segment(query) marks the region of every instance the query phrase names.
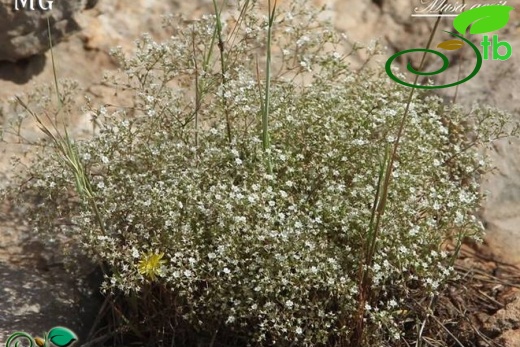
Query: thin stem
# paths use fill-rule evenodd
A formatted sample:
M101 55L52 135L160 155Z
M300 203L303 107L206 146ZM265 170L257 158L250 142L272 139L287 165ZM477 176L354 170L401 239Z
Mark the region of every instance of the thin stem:
M267 57L266 62L266 76L264 101L262 109L262 142L264 151L267 151L270 147L270 139L269 132L268 123L270 112L270 91L271 69L271 55L272 35L272 31L275 15L277 0L274 1L274 4L271 8L271 0L268 1L269 12L269 16L266 53ZM272 173L273 170L270 155L267 160L267 164L269 173Z
M195 146L198 147L198 133L199 129L198 125L199 117L199 112L201 105L201 97L199 81L199 74L197 60L195 56L194 55L193 59L195 70ZM195 41L195 33L192 33L192 48L194 53L196 52Z
M59 106L60 110L63 105L63 101L61 97L61 94L59 90L56 69L54 56L53 52L53 48L51 30L49 17L47 17L48 36L50 49L51 59L53 71L53 75L56 91L57 96L59 104Z
M225 50L224 43L222 37L221 9L219 10L217 5L216 0L213 0L214 7L216 16L216 24L218 45L220 53L221 74L222 80L222 86L225 86L227 82L226 77L226 73L227 69L225 61ZM231 134L231 122L229 116L227 101L225 94L225 90L226 89L222 88L222 100L224 108L226 123L227 134L228 138L228 142L231 143L232 139Z
M364 326L365 305L369 299L372 293L371 288L371 282L370 269L372 265L378 239L382 218L384 214L395 160L397 156L397 152L404 130L409 113L410 105L416 88L411 88L407 100L405 110L400 122L396 139L387 165L383 183L381 196L377 204L377 208L373 209L373 215L375 212L375 224L374 229L369 231L370 238L367 242L369 243L368 250L364 262L360 268L360 288L357 318L351 340L351 346L358 347L362 346ZM429 49L434 36L439 24L441 17L439 16L430 35L426 48ZM419 68L419 72L423 68L427 52L424 51ZM417 84L419 75L415 75L414 84Z

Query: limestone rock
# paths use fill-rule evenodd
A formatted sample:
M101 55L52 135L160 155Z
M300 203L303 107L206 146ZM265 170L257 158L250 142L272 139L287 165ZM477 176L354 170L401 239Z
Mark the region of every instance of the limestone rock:
M0 35L0 61L9 61L13 62L43 53L49 49L48 20L50 24L52 40L55 42L62 40L66 35L80 29L74 18L76 13L87 7L92 7L96 1L88 0L67 0L69 1L57 0L52 1L44 0L0 0Z
M505 308L500 310L493 316L489 320L485 325L484 328L485 333L492 336L496 336L495 341L500 345L506 347L515 347L520 346L520 295L517 294L509 304L507 304Z

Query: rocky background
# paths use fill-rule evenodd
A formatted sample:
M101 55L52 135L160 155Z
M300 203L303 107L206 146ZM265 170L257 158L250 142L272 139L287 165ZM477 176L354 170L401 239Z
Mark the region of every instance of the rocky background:
M9 114L5 105L9 99L40 84L53 82L53 73L48 44L48 18L55 44L54 53L59 77L76 79L86 94L98 102L110 102L111 92L101 84L103 70L118 68L108 53L112 47L120 46L130 54L135 39L146 31L159 40L171 36L160 27L160 17L166 13L181 14L189 21L205 13L212 13L212 0L183 1L171 0L54 0L53 11L13 11L14 0L0 0L0 106L0 126L16 115ZM55 258L36 241L28 238L26 222L12 214L9 206L3 206L0 212L0 346L11 332L21 330L40 335L54 326L61 325L69 327L84 339L97 312L95 294L78 291L78 284L68 277L60 260ZM315 5L327 7L325 15L331 18L337 30L347 34L351 44L359 41L368 44L377 38L387 50L379 61L383 65L389 55L405 49L425 47L436 18L420 18L410 16L415 9L433 1L417 0L308 0ZM484 179L484 189L489 192L489 199L481 214L488 230L485 245L480 251L496 263L520 264L520 143L503 141L495 145L494 155L497 172ZM456 97L457 103L469 108L476 101L508 110L518 117L518 101L520 97L520 52L516 52L519 46L520 16L515 9L506 28L498 32L500 40L509 42L513 48L513 55L507 62L487 60L476 77L458 87L436 90L448 101ZM0 187L13 174L9 161L14 154L24 160L31 149L5 133L4 140L0 145ZM76 136L88 134L91 128L89 115L77 114L70 122ZM518 346L518 330L520 317L516 316L516 325L511 323L503 332L505 345ZM474 59L469 53L456 57L458 62L450 71L457 74L461 65L463 75L474 67ZM440 30L452 30L452 18L443 18L433 43L438 43L448 38ZM33 124L26 122L22 130L23 136L33 140L41 136ZM361 53L351 58L354 65L362 63L365 56ZM437 85L445 82L441 77L436 79ZM96 274L86 273L91 279L96 278ZM485 0L468 2L493 3ZM518 310L518 305L510 310Z

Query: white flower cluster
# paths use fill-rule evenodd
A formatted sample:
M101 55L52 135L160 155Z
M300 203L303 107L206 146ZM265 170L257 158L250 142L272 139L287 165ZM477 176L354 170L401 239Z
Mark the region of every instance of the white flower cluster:
M215 17L208 17L194 23L163 44L155 43L148 35L139 40L136 56L126 59L119 50L114 52L126 77L109 77L110 81L134 91L135 106L128 112L97 111L103 130L92 140L77 144L99 214L94 213L91 200L76 205L74 198L67 199L63 192L74 188L72 175L51 155L33 166L27 189L44 190L45 204L36 208L34 224L55 238L55 218L73 219L75 229L59 230L78 241L86 252L110 268L103 289L139 293L150 289L151 278L142 273L144 268L171 295L170 300L153 302L158 313L167 310L173 321L184 320L211 334L218 328L266 344L312 346L345 339L350 335L359 300L359 268L364 260L374 200L385 155L393 147L407 98L404 88L388 79L384 71L351 73L337 47L343 38L316 25L315 16L293 13L276 23L275 45L279 46L280 70L292 75L313 71L312 82L303 84L283 73L272 77L269 128L272 146L269 151L262 151L260 117L262 81L258 81L256 59L258 46L265 43L265 23L251 15L243 20L244 38L225 50L225 74L215 73L221 66L217 47L212 47ZM410 288L422 288L425 297L436 293L452 272L447 254L440 247L448 238L480 235L481 226L472 215L481 201L477 176L487 167L474 146L480 141L470 142L464 133L469 126L461 110L446 108L439 99L416 96L413 101L396 160L387 203L370 271L374 296L365 306L368 324L387 330L369 338L378 346L385 339L399 339L398 326ZM156 322L154 329L169 330L171 322ZM337 48L326 53L325 45ZM238 35L229 27L227 35Z

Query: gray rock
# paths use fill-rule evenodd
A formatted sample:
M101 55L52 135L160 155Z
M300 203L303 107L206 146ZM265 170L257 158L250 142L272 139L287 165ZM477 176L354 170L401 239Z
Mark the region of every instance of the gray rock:
M56 0L52 1L44 0L0 0L0 35L0 61L9 61L13 62L43 53L49 49L49 42L48 23L50 24L52 40L56 43L63 39L66 35L78 30L79 26L73 16L82 9L94 6L97 1L87 0Z
M14 212L10 208L2 207L0 211L0 281L2 285L0 289L0 345L6 342L10 335L16 332L24 332L34 337L42 337L44 333L57 326L63 326L74 331L81 341L85 341L99 310L101 303L98 289L101 281L98 272L93 271L94 267L87 261L84 263L90 266L75 277L66 271L63 260L56 256L59 252L30 237L26 226L21 222L14 222L18 217L13 216Z

